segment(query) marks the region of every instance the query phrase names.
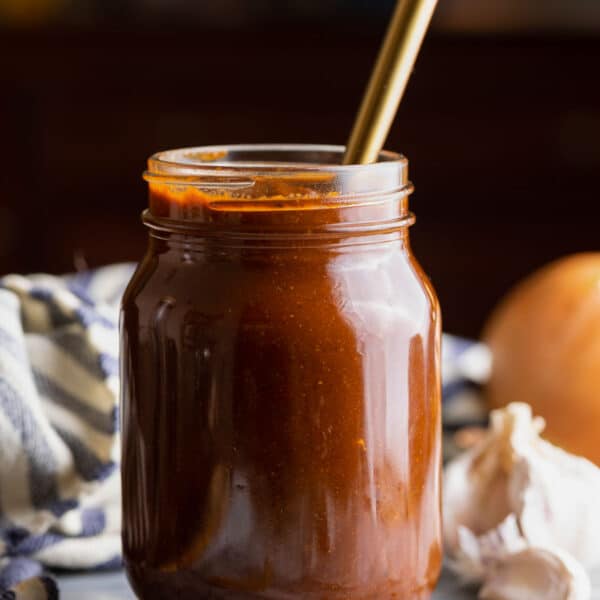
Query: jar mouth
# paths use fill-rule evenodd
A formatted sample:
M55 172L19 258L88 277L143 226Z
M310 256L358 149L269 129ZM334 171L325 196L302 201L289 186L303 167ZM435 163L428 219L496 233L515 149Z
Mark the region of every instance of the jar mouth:
M382 151L379 162L366 165L342 165L344 146L288 144L261 144L256 145L206 146L164 151L150 157L144 177L149 182L149 213L155 219L229 227L241 222L247 224L253 222L269 228L274 222L281 226L291 222L299 223L301 227L315 228L325 224L348 222L386 221L390 218L404 219L408 212L408 198L413 188L408 179L408 160L399 154Z
M372 201L374 197L382 198L395 194L408 195L412 190L408 178L408 161L403 155L385 151L381 152L378 162L365 165L342 165L344 147L331 145L273 144L192 147L160 152L150 157L144 179L149 182L151 190L168 187L175 197L193 188L213 198L230 199L236 202L259 200L264 208L270 199L287 204L301 198L318 198L322 206L329 203L344 204L347 198L353 202Z
M246 174L250 176L256 173L280 176L285 173L312 172L348 174L352 173L380 171L405 170L409 162L403 155L389 151L382 151L379 155L377 162L365 165L342 165L345 147L340 145L288 144L235 144L203 146L176 149L159 152L151 156L148 161L148 169L144 175L146 179L156 176L169 175L205 176L217 173L222 176Z

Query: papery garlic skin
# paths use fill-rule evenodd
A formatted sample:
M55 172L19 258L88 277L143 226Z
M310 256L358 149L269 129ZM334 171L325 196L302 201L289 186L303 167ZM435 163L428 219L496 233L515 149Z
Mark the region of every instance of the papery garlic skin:
M499 544L495 551L498 557L514 552L517 545L516 539L504 540L502 532L496 531L512 515L515 525L511 532L512 539L516 534L524 545L566 551L587 567L600 566L600 469L587 460L569 454L539 438L545 422L541 419L532 417L531 409L527 404L516 403L492 412L490 430L486 438L479 444L450 463L446 468L444 478L444 535L447 549L458 565L465 554L463 547L468 536L459 532L467 530L473 538L494 536L494 530Z
M591 585L589 577L580 563L567 553L557 549L552 550L530 547L518 552L507 555L492 566L479 593L479 599L484 600L589 600L591 596Z
M527 543L522 536L514 515L510 515L495 528L478 537L465 527L459 527L458 534L458 548L453 554L450 560L450 566L458 574L465 583L477 583L483 581L493 566L499 561L512 554L520 552L528 548Z
M568 552L588 568L600 566L600 469L588 460L571 455L543 440L539 440L536 459L541 456L541 460L527 460L523 475L523 483L519 485L520 495L515 490L515 494L520 500L520 506L517 510L521 529L525 538L533 545L544 547L554 545Z

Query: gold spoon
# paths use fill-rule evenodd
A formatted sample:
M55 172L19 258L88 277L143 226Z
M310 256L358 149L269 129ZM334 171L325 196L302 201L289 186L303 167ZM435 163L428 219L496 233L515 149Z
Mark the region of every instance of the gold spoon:
M343 164L365 164L375 162L384 144L412 71L416 59L436 6L438 0L399 0L396 7L353 127L343 160Z

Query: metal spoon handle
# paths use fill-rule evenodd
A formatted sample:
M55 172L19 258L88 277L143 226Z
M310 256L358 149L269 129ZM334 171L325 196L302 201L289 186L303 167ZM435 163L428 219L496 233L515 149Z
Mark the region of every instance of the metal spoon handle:
M364 164L375 162L385 142L410 76L424 37L426 33L438 0L399 0L396 7L353 127L344 158L344 164Z

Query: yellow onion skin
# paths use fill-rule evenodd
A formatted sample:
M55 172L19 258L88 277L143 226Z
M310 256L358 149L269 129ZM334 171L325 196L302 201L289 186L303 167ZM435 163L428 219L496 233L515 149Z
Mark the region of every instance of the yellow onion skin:
M600 465L600 252L571 255L550 264L529 276L509 292L492 314L484 330L483 338L492 351L493 360L491 377L484 392L490 408L496 408L512 402L524 402L531 405L534 413L543 417L547 424L544 435L548 440L570 452L583 456Z

